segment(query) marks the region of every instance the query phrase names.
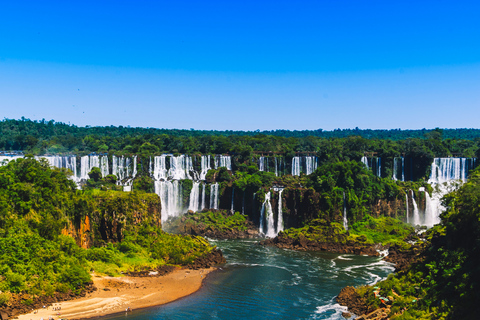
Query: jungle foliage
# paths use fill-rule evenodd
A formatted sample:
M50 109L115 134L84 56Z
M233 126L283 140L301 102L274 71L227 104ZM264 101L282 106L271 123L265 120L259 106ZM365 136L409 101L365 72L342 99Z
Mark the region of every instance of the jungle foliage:
M431 243L422 261L415 264L405 271L390 275L388 279L376 284L382 297L391 296L391 319L473 319L478 318L480 295L480 171L477 169L469 178L468 182L459 189L445 197L445 204L447 209L441 216L441 224L434 227L429 236ZM373 307L381 306L381 302L374 294L375 288L369 287L362 287L357 290L366 300L369 305Z
M56 292L77 292L91 281L90 271L102 274L117 275L122 272L150 269L166 264L183 265L191 263L198 257L211 251L212 247L201 239L164 233L157 222L145 219L135 227L134 220L149 210L148 202L159 203L158 195L134 192L130 193L109 190L103 191L98 189L84 190L77 190L75 183L67 177L71 174L66 170L50 167L46 160L37 161L28 156L0 166L0 305L8 302L12 294L27 293L33 298L46 295L52 295ZM86 249L79 247L73 238L62 234L72 225L83 224L86 216L90 217L93 233L97 235L97 246ZM112 241L113 237L100 234L107 229L109 223L115 226L116 230L121 230L120 242Z

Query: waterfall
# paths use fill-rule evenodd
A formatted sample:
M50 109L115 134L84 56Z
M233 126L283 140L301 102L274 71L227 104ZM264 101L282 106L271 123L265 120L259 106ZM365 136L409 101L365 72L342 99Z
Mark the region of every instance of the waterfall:
M231 214L234 214L235 210L234 212L234 187L232 187L232 197L231 204L231 208L230 210Z
M43 159L47 160L50 166L58 168L65 168L70 170L73 172L72 179L77 182L77 174L76 157L74 156L35 156L35 159L38 160ZM23 158L23 156L14 156L16 157L0 157L0 164L3 159L4 158L9 158L6 160L11 160L19 158Z
M204 156L203 154L201 157L201 167L200 180L205 180L206 176L206 175L211 168L211 159L210 155Z
M301 158L297 156L296 156L292 158L292 176L299 176L301 171L301 163L300 165Z
M217 155L215 158L215 169L217 169L220 167L226 167L228 171L229 169L230 171L232 170L231 165L231 157L229 156L221 155Z
M364 155L361 159L361 162L365 165L367 169L369 169L368 160L369 159L365 156Z
M182 203L182 189L179 181L155 181L155 193L160 196L161 200L162 208L161 218L162 222L166 221L170 217L178 216L183 212Z
M81 157L80 170L80 175L79 180L88 180L89 178L88 174L91 170L93 167L97 167L101 170L102 176L103 177L104 177L109 174L108 160L108 156L104 156L100 157L96 155L92 155L88 156L85 156Z
M199 187L200 183L198 182L193 182L193 183L189 198L189 210L195 212L199 211L200 199L200 189Z
M266 236L270 238L272 238L276 236L275 230L273 213L272 208L270 201L271 196L271 192L269 190L269 192L265 194L265 200L263 204L261 209L260 226L260 232ZM266 227L265 225L266 222Z
M201 207L200 209L202 210L206 208L205 203L206 196L205 189L205 183L203 183L202 186L202 198Z
M279 232L284 230L283 214L282 201L282 193L284 189L280 189L279 191L278 210L277 225L277 229L276 230L278 235Z
M153 178L158 181L161 180L166 180L167 178L167 173L168 171L166 167L166 157L167 156L164 155L160 156L155 156L154 159L153 174Z
M190 156L182 155L178 156L170 156L170 168L168 171L168 177L174 180L183 180L187 179L190 180L194 180L190 174L193 170L193 164L192 160Z
M404 157L401 157L402 167L402 181L405 181L404 170L405 166L404 168Z
M381 177L381 159L379 156L377 159L377 176L380 177Z
M393 170L392 179L396 181L397 181L397 177L396 177L398 169L397 166L397 162L398 158L395 157L393 160Z
M408 195L406 192L406 222L408 225L409 221L409 208L408 199Z
M412 195L412 199L413 207L413 224L414 226L422 224L420 222L420 217L418 207L414 197L414 193L411 189Z
M275 170L275 174L278 178L279 174L277 161L277 157L274 157Z
M434 189L431 196L426 193L425 223L429 228L440 221L439 215L446 209L441 205L441 200L443 196L455 190L468 179L469 163L474 163L474 159L460 158L435 158L431 165L431 173L428 181Z
M259 157L259 171L265 171L265 157L261 156L263 157Z
M314 156L307 156L305 157L306 169L306 174L308 175L314 172L317 168L317 158Z
M217 183L210 185L210 208L213 209L218 209L218 198L219 184Z
M401 181L404 181L404 158L402 157L395 157L394 160L393 172L392 179L396 181L400 179L396 178L399 176L399 171L402 171L401 172ZM401 161L401 170L400 170L399 165L400 159Z
M343 192L343 228L344 226L345 230L348 230L348 225L347 212L346 203L345 192Z
M434 198L432 199L428 193L429 192L425 192L426 201L425 218L425 225L428 227L433 227L433 225L440 223L440 219L437 213L438 209L438 208L442 207L440 201L440 199Z

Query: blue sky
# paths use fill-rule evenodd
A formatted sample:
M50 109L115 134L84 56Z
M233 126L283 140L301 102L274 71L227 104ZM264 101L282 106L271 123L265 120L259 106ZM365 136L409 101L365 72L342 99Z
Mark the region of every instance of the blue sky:
M237 130L368 128L442 128L480 127L480 5L475 2L441 1L278 1L3 1L0 12L0 117L55 120L78 125L124 125L165 128Z

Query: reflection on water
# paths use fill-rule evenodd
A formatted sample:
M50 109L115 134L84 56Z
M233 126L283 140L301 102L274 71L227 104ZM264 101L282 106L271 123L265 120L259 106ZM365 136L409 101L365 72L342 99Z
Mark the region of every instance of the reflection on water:
M208 276L201 290L194 294L167 305L136 311L127 315L118 315L104 319L121 319L126 318L130 320L151 319L343 319L341 312L347 310L335 303L334 298L344 286L351 285L372 284L393 271L391 264L372 257L313 252L301 252L260 246L251 240L228 240L224 241L213 241L223 252L229 263Z

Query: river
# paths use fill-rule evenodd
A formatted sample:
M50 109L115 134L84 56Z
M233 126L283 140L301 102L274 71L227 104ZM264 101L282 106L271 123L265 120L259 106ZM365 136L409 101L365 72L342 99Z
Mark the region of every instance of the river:
M341 314L347 309L335 303L334 298L344 286L351 285L371 284L385 277L394 270L391 264L374 257L315 252L304 252L259 246L254 240L233 240L217 241L211 241L223 251L228 263L207 277L203 286L197 293L166 305L142 310L135 310L130 314L111 316L104 319L125 319L133 320L156 319L344 319Z

